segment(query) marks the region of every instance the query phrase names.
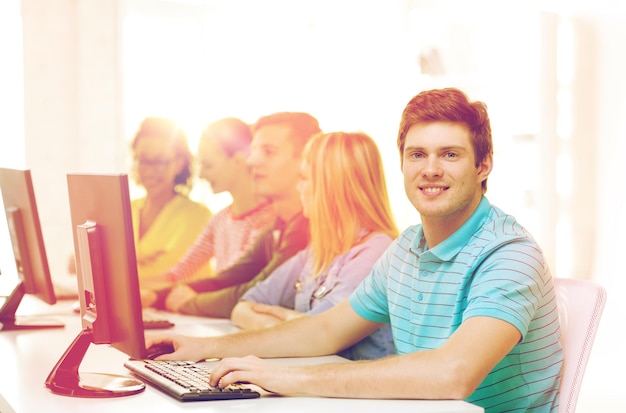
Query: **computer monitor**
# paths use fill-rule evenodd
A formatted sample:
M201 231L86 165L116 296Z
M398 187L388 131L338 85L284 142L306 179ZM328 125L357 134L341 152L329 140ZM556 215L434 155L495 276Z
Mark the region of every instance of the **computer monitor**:
M77 273L82 330L68 348L46 379L46 384L54 393L78 397L116 397L139 393L146 387L143 383L131 377L92 373L79 373L79 366L90 344L109 344L133 358L147 358L139 287L127 174L68 174L67 178Z
M0 185L2 196L17 274L11 279L10 269L6 264L2 270L2 288L0 300L0 331L62 327L65 325L55 320L47 320L37 317L17 317L16 312L25 294L30 294L51 305L57 303L49 268L39 218L30 170L26 169L21 169L0 168Z

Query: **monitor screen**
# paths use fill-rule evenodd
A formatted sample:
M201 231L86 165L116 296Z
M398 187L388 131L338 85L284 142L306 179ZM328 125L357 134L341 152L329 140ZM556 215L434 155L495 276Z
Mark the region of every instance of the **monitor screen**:
M2 288L7 290L1 292L0 322L2 331L10 330L55 327L62 327L64 324L52 320L46 321L28 317L17 318L15 313L25 294L30 294L51 305L57 303L49 268L39 218L30 170L0 168L0 185L10 238L17 275L13 281L3 279ZM9 277L9 268L4 267L2 277Z
M68 174L67 178L78 283L82 330L52 371L45 383L55 393L80 397L114 397L137 393L146 388L144 384L129 377L104 374L86 374L78 372L81 361L90 344L109 344L133 358L146 358L143 321L136 260L127 174Z

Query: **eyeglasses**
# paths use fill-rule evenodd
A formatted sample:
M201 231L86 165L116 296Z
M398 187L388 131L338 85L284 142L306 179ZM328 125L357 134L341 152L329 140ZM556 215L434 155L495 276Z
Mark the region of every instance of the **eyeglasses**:
M165 159L151 159L140 157L134 159L135 165L140 168L151 168L160 170L164 170L175 160L171 158Z

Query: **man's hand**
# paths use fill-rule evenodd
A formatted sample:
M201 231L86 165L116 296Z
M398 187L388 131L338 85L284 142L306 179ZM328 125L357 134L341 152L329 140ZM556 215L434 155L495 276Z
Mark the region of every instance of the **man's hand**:
M187 285L183 284L180 284L172 288L165 301L165 305L166 309L173 312L177 312L183 304L197 295L196 291Z
M269 392L280 394L292 394L297 392L298 386L297 378L302 376L300 373L301 366L287 366L281 365L253 356L248 356L241 358L224 358L212 368L210 379L210 385L223 388L235 383L251 383L264 389Z
M173 345L174 352L161 355L155 358L155 360L186 360L201 361L213 356L207 355L207 352L210 348L207 341L211 339L204 338L185 336L173 333L145 333L145 344L147 349L153 345L163 343Z

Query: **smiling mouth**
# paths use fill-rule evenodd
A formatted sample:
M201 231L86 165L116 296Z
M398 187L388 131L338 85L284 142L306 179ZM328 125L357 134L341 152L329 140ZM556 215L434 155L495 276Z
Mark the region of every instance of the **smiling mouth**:
M449 188L447 187L420 187L420 190L426 194L431 195L436 195L445 191Z

